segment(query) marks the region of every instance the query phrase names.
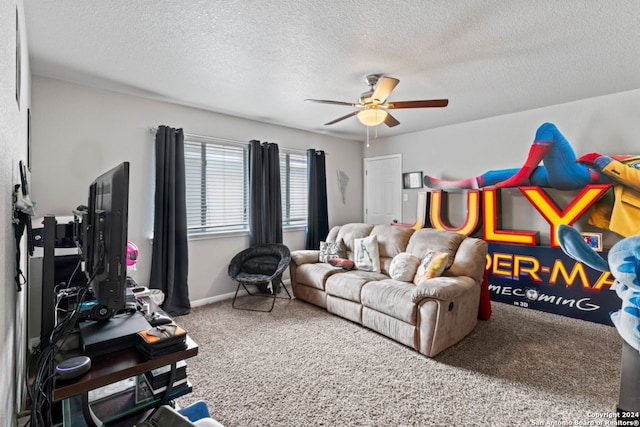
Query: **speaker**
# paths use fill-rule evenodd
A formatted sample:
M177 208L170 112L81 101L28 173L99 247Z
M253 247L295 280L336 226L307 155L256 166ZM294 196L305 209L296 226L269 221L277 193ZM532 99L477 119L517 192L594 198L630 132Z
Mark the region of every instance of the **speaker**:
M86 356L78 356L66 360L58 364L55 369L56 374L58 379L65 380L76 378L82 375L88 371L91 367L91 359Z

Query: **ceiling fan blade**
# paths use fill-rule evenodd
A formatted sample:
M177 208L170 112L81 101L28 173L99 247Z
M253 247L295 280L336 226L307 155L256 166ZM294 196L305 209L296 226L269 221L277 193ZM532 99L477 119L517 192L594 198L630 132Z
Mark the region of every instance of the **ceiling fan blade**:
M371 97L374 100L376 100L383 104L390 94L399 82L399 80L394 78L384 76L379 82L376 88Z
M351 117L357 114L360 111L354 111L346 115L332 121L325 123L325 125L330 125L334 124L343 120Z
M312 102L329 104L338 105L350 106L354 107L356 105L354 104L349 102L337 101L328 100L312 99L306 99L303 101L308 102Z
M423 108L442 107L446 107L448 104L448 99L435 99L433 100L427 100L405 101L396 101L388 103L389 104L385 107L390 109L409 108Z
M390 114L387 114L387 116L384 121L384 122L388 127L392 127L396 126L400 124L401 123Z

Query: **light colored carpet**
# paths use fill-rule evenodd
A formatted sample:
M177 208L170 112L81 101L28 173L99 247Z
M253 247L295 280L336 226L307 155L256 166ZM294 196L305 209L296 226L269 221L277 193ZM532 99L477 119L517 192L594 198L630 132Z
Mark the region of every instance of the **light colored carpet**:
M191 314L176 319L199 345L199 355L188 361L188 375L193 385L193 393L179 399L181 407L202 398L207 402L213 416L227 427L276 426L526 426L549 422L589 421L589 413L614 412L618 398L621 347L622 341L615 328L493 302L493 313L490 321L480 321L476 329L460 343L432 358L428 358L381 335L299 300L278 300L272 313L258 313L231 309L231 300L194 308Z

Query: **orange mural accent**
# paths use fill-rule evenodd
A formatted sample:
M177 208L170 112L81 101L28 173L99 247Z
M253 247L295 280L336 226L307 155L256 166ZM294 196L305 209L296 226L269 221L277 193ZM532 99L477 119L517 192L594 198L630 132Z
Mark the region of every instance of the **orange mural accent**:
M454 226L448 218L448 193L441 190L436 190L431 192L430 214L430 221L433 228L457 232L468 236L478 231L482 225L480 218L481 204L480 190L469 190L466 192L467 214L466 218L460 226Z
M565 209L561 210L545 191L541 187L533 186L517 187L550 225L550 247L559 247L556 234L557 228L560 224L571 225L587 211L611 186L610 184L593 184L585 187L568 205Z
M500 230L501 224L501 194L499 189L483 189L482 195L484 210L484 240L489 242L504 243L528 245L532 246L537 245L539 233L537 232Z

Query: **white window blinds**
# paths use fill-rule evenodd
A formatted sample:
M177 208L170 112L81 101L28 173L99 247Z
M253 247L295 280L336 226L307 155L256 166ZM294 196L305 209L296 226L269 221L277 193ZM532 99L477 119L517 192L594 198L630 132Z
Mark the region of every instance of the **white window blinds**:
M187 224L189 234L242 231L248 231L248 167L249 145L220 141L213 138L200 139L185 134L185 153ZM280 149L280 164L282 199L283 226L305 226L307 221L307 163L305 154L285 149Z
M190 233L244 230L248 230L247 205L247 181L248 147L209 142L185 141L187 224Z

